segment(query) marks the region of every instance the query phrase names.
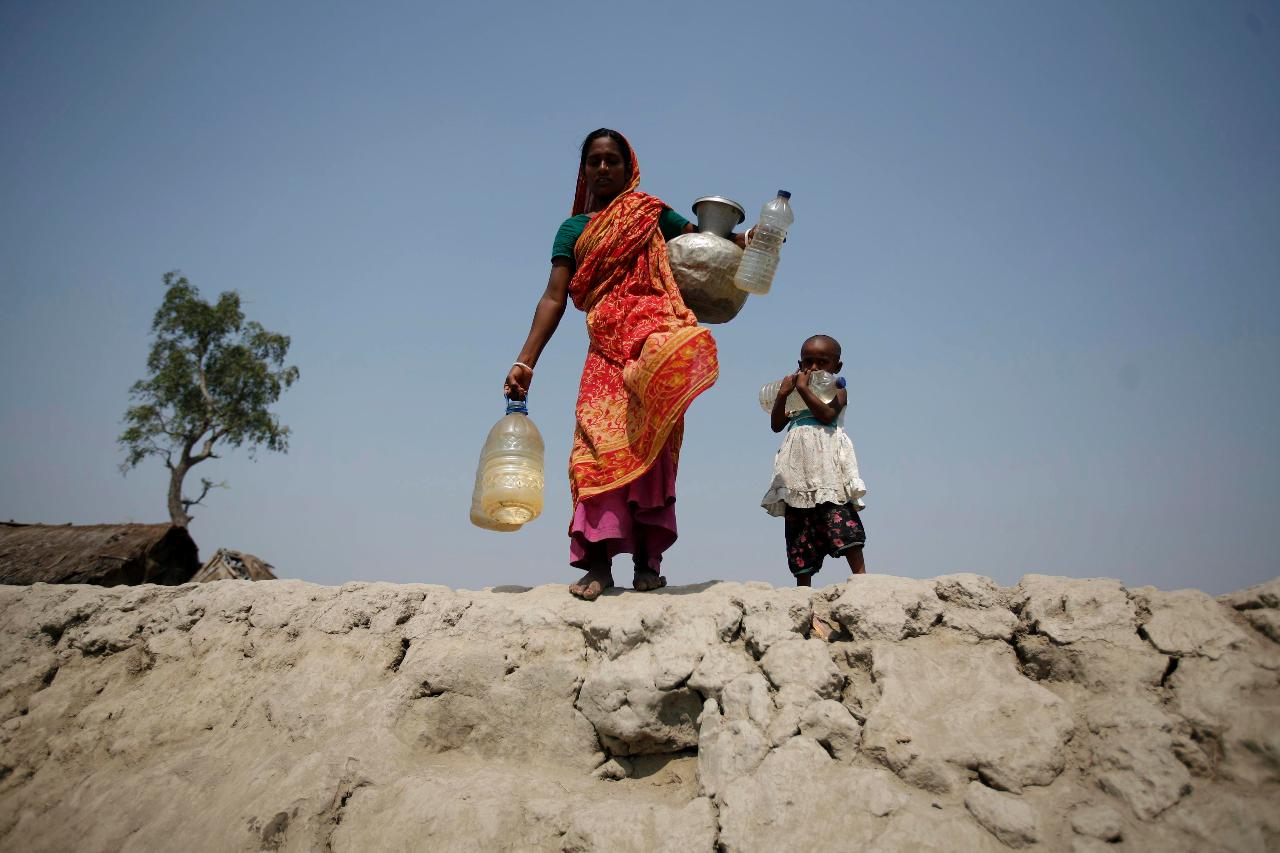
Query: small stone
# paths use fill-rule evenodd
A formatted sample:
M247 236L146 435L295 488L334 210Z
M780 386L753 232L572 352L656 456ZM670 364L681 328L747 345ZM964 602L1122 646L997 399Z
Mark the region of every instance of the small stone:
M1074 727L1071 711L1065 700L1018 673L1016 657L1007 644L981 643L974 645L951 643L928 646L920 642L882 643L874 645L873 674L881 695L865 721L861 749L911 784L940 794L964 783L970 767L1004 790L1016 791L1027 785L1048 785L1060 774L1066 759L1066 746Z
M966 790L964 802L967 809L979 823L1003 843L1016 848L1034 843L1038 838L1034 814L1028 804L1019 797L998 792L976 781L970 783Z
M719 698L724 686L740 676L756 672L755 663L748 655L739 649L726 646L715 646L708 650L702 657L689 680L689 685L705 696Z
M818 640L792 639L773 644L760 663L770 681L779 689L795 686L808 690L824 698L838 698L843 682L843 678L829 656L825 642Z
M801 734L813 738L828 748L834 757L843 761L851 760L856 753L862 734L861 726L843 705L833 700L823 700L808 707L801 716L799 726Z
M1022 619L1032 631L1042 634L1063 645L1085 640L1110 640L1117 643L1137 645L1140 641L1136 635L1137 622L1133 607L1120 581L1105 579L1071 579L1031 574L1023 577L1013 592L1014 604L1020 608Z
M727 684L722 691L721 700L725 719L748 719L763 728L769 725L773 715L773 706L766 679L758 671L736 678Z
M630 775L632 767L630 762L617 758L611 758L593 772L595 778L605 781L617 781L626 778Z
M734 780L755 770L768 753L770 746L763 733L750 721L745 719L727 720L715 712L714 700L708 699L704 707L698 747L698 776L703 794L710 797L721 793Z
M1218 601L1237 610L1243 611L1257 609L1275 609L1280 608L1280 576L1258 585L1217 597Z
M854 575L846 582L844 590L832 606L832 615L854 640L897 640L926 634L940 617L943 609L942 601L938 597L931 582L891 576L890 575Z
M1257 630L1274 642L1280 643L1280 611L1270 609L1266 610L1248 610L1243 613L1248 622Z
M1122 840L1123 819L1115 809L1104 805L1087 805L1076 809L1071 813L1070 820L1073 830L1081 835L1110 842Z
M755 656L761 657L776 643L791 640L802 639L812 620L812 606L806 594L791 590L771 590L767 596L749 599L743 602L742 633L748 647Z
M1241 647L1247 640L1245 633L1233 623L1229 615L1231 611L1202 591L1187 589L1168 592L1154 590L1143 597L1150 613L1143 626L1143 630L1153 645L1163 653L1184 656L1198 655L1216 660L1231 649Z

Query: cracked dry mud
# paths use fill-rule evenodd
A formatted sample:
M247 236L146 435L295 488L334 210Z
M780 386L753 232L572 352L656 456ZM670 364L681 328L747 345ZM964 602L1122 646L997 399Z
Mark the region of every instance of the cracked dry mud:
M1033 575L1006 589L974 574L918 580L868 574L825 589L776 589L764 584L709 583L642 594L612 592L593 604L573 600L561 586L469 592L424 585L352 584L333 589L294 581L116 588L77 586L0 587L0 850L244 850L889 851L1280 850L1280 580L1222 597ZM825 641L812 630L815 618L834 629Z

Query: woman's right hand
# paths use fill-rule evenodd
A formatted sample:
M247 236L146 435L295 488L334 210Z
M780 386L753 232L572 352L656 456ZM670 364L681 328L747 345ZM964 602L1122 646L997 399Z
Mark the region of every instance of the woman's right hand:
M510 399L518 401L526 399L533 376L533 371L521 364L514 364L510 370L504 382L504 395Z

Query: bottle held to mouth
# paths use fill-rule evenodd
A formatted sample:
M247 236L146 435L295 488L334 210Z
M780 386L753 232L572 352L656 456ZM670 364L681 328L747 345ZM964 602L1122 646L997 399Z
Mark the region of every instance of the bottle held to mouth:
M835 399L838 382L837 376L825 371L814 371L809 378L809 388L818 399L825 403L830 403ZM776 380L765 385L760 389L759 402L765 413L772 413L774 403L783 380ZM808 407L797 390L793 390L786 399L784 413L790 417Z

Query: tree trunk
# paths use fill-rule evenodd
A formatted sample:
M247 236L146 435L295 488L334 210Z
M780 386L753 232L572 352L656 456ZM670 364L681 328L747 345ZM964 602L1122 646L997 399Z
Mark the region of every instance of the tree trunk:
M172 468L168 496L168 506L172 525L184 528L189 524L191 518L184 510L182 499L182 487L185 476L189 469L188 464L180 463Z

